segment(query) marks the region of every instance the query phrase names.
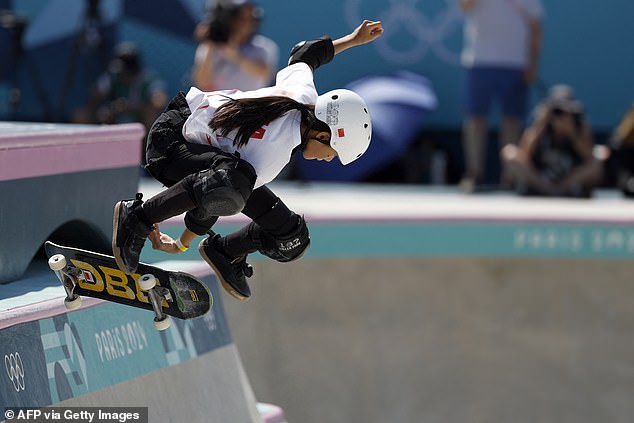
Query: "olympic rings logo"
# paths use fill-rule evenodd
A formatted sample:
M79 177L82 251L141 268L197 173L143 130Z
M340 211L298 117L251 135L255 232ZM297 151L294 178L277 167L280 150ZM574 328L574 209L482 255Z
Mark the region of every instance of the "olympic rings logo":
M9 379L12 383L16 392L23 391L25 390L25 375L23 363L20 354L18 352L8 355L5 354L4 358L6 371Z
M450 64L458 64L460 60L460 52L447 46L445 41L462 30L463 17L459 10L457 0L444 0L444 4L439 11L425 13L418 4L420 0L389 0L389 4L384 11L378 14L376 18L382 21L384 27L399 28L400 32L406 32L412 41L408 46L395 47L389 43L390 36L388 32L376 42L376 47L382 56L392 62L405 65L415 63L422 59L430 52L441 60ZM347 19L350 25L357 26L361 17L359 13L362 8L363 0L347 0L345 6Z

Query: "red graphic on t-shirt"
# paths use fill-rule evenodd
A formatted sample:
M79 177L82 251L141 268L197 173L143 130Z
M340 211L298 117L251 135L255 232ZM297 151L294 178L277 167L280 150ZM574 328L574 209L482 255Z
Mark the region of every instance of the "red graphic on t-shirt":
M265 126L269 125L270 122L267 122L260 128L253 133L250 137L250 138L255 139L263 139L263 138L265 134L266 130Z
M250 138L257 139L263 139L266 129L263 127L261 127L252 134Z

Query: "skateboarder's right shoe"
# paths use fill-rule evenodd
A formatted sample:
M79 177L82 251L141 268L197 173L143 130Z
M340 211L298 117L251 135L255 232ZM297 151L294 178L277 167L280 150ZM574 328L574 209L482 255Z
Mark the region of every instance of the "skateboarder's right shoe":
M202 240L199 245L199 252L204 260L212 267L225 290L232 296L241 301L247 300L252 295L248 284L245 278L253 276L253 269L246 261L246 256L242 256L235 258L227 256L216 247L216 242L221 236L217 234L212 234L207 238Z
M131 274L135 273L138 266L140 253L148 236L153 228L142 221L134 211L142 205L141 195L137 195L136 199L119 201L114 208L112 245L113 253L116 262L119 268L127 274Z

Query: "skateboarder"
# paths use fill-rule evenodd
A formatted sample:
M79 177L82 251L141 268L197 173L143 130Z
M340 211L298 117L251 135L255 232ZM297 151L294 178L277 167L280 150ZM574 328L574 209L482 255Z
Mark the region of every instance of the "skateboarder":
M313 82L313 71L346 49L371 42L383 33L382 23L365 20L351 33L334 41L327 36L299 43L292 49L288 66L277 74L275 86L247 92L227 91L203 92L193 86L186 95L179 93L155 122L148 135L146 155L148 172L168 188L144 203L140 199L120 201L115 205L113 227L113 251L119 267L127 273L135 272L145 240L149 235L153 248L171 253L185 251L196 236L210 234L199 243L199 253L214 269L224 288L237 299L245 301L251 294L246 278L253 274L246 260L247 254L257 251L280 262L287 262L301 257L309 245L309 233L304 219L290 210L265 184L273 180L289 161L293 152L302 152L304 158L331 161L335 156L345 165L355 160L365 152L370 142L371 130L370 116L363 100L352 91L339 89L318 95ZM249 225L223 238L210 229L219 216L233 215L241 212L253 220ZM176 241L160 232L156 224L185 212L186 229Z

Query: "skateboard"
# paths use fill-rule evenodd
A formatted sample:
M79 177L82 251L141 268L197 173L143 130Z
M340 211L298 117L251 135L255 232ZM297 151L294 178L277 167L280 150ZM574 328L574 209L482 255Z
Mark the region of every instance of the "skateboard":
M148 264L140 263L136 274L128 275L118 268L114 257L85 250L58 245L47 240L45 247L49 266L56 274L66 291L65 305L68 310L77 309L81 304L81 296L97 298L130 306L155 311L154 326L157 330L166 330L171 324L169 315L180 319L190 319L202 316L208 312L213 304L213 297L208 287L197 278L184 272L168 271Z

